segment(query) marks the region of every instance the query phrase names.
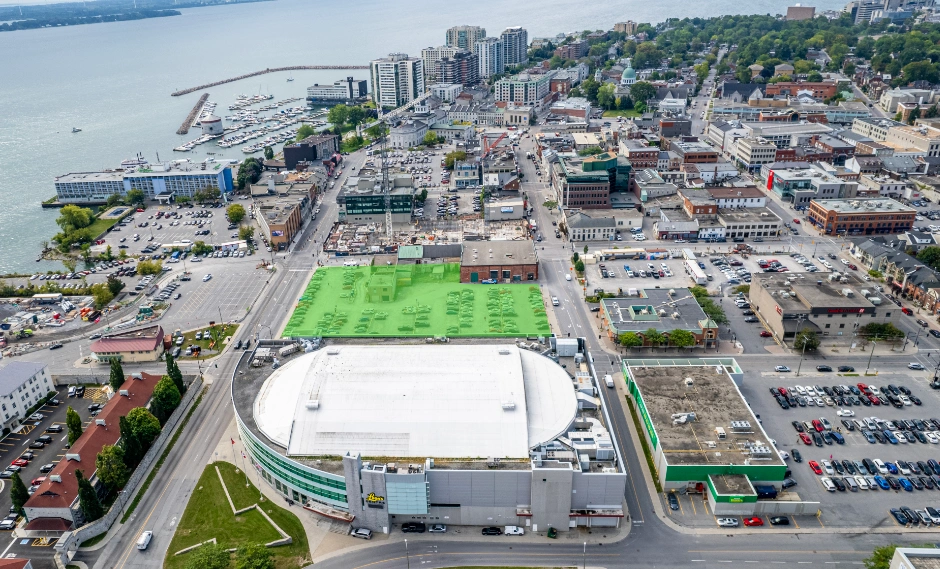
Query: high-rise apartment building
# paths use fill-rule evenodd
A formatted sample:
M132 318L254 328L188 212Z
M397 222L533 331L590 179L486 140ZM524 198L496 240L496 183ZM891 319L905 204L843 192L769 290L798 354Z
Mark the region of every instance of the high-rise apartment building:
M616 32L623 33L629 35L635 35L637 30L638 25L635 21L627 20L629 21L616 23L614 26L614 31Z
M491 37L484 38L476 42L473 51L477 55L479 64L479 74L481 78L485 79L504 72L505 66L503 59L503 44L500 38Z
M372 83L373 99L376 104L382 107L396 107L406 104L425 92L425 82L423 64L421 59L412 57L402 53L392 53L388 57L370 61Z
M439 81L443 83L460 84L464 86L469 86L478 83L480 78L478 56L474 53L466 51L460 51L453 56L442 59L436 63L435 74Z
M528 45L528 37L527 30L519 26L508 28L502 32L500 37L503 44L503 61L505 66L525 65L528 61L527 53Z
M476 26L462 25L453 27L447 30L446 35L446 45L450 47L456 47L465 50L472 51L476 42L486 37L486 31L483 27Z
M437 47L428 47L421 50L421 57L425 76L428 83L437 81L439 78L435 76L437 64L441 59L453 57L460 51L460 48L448 46L439 46Z

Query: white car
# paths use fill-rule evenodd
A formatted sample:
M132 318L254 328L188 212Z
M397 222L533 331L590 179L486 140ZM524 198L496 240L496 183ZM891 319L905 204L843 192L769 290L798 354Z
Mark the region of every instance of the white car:
M831 476L834 475L834 470L832 466L832 463L828 460L823 460L822 459L821 464L826 474Z
M739 520L735 518L719 518L716 520L720 528L721 527L739 527Z
M795 388L798 394L802 396L804 396L808 394L806 389L802 386L798 385Z
M902 394L898 396L901 401L905 406L909 406L912 405L912 401L910 399L907 395Z
M828 492L835 492L836 488L832 480L828 477L820 477L820 482Z
M521 536L525 533L523 528L516 526L505 526L504 531L504 535L517 535Z
M552 298L551 296L551 301L553 306L559 306L560 303L559 302L558 298L553 296Z
M940 443L940 438L936 437L938 436L932 432L926 432L925 436L929 442L933 444L937 444Z
M35 413L31 415L30 415L28 419L32 421L41 421L45 417L43 414L39 413Z
M206 282L212 279L212 275L210 274L208 274L204 276L202 280L204 282Z
M879 474L884 475L888 474L888 470L886 464L880 459L874 459L873 462L875 466L879 473Z
M777 366L774 368L776 372L789 372L791 371L789 367L787 366Z
M922 371L926 369L922 364L918 363L909 363L907 367L912 370L917 370Z
M847 409L840 409L837 411L837 415L841 417L853 417L855 416L855 412L853 410Z
M853 476L860 490L868 490L869 488L868 482L866 480L863 476L857 475L859 476Z
M820 407L824 407L826 404L825 400L821 397L816 396L814 399L816 406Z

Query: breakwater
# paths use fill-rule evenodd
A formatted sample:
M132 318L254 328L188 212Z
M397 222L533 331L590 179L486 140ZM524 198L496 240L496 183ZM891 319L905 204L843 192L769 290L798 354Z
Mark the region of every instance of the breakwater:
M246 74L231 78L225 79L191 88L181 90L171 93L171 96L180 96L200 90L265 74L284 71L307 70L336 70L359 69L369 69L368 65L314 65L312 66L294 66L271 68Z
M179 129L175 132L181 136L187 134L194 120L203 107L208 98L209 93L204 93L199 99L186 118Z

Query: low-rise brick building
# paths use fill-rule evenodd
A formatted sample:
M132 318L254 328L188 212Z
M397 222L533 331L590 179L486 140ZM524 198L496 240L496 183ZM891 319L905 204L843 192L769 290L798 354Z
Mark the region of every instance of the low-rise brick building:
M517 241L482 241L464 242L461 260L461 283L478 283L486 281L492 281L506 283L538 280L538 260L533 241L529 240L519 240Z
M808 220L827 235L845 235L899 234L911 230L915 221L916 211L892 199L882 198L865 200L847 199L811 200L808 211Z

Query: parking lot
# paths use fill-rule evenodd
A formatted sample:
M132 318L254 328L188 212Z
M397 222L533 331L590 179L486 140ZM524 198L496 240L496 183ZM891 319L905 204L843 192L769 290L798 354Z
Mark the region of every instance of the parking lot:
M818 521L825 526L850 527L878 527L898 524L888 510L904 506L919 510L936 503L940 495L933 469L928 473L902 472L882 474L886 483L891 479L930 477L919 489L915 483L908 491L900 485L884 490L876 483L876 489L863 488L828 491L821 481L823 477L833 478L859 475L855 462L878 459L886 463L900 461L917 463L940 459L940 433L929 419L940 415L936 411L940 396L929 387L925 371L881 373L877 376L865 377L853 372L817 371L814 364L804 363L799 378L792 372L776 373L770 368L761 375L747 378L741 390L750 405L760 417L765 430L776 442L778 449L792 454L794 449L802 455L800 464L791 457L788 461L796 485L787 491L806 501L819 501L822 514ZM835 385L857 388L858 382L878 387L881 395L888 384L908 389L922 404L880 405L862 406L860 396L853 397L860 402L848 406L844 395L840 406L837 395L822 395L823 407L816 404L783 409L769 392L772 387L798 390L807 386L833 389ZM914 434L918 429L889 429L897 442L893 443L884 435L872 444L853 421L874 417L884 421L907 420L924 420L923 441ZM821 441L815 441L811 433L816 432L822 440L826 429L822 419L826 420L833 431L845 441L841 444L832 434ZM823 461L839 462L844 472L838 473L834 463L832 474L828 474ZM794 426L793 421L799 422L811 443L806 443ZM808 461L816 461L824 472L820 475L815 474ZM867 469L861 474L868 486L874 476ZM914 442L902 442L899 434L910 433ZM835 371L840 362L827 362ZM819 433L814 420L825 429ZM848 411L847 416L840 416L839 409Z
M268 273L255 267L258 261L254 256L237 259L226 258L218 259L208 259L199 264L187 264L187 269L192 272L190 281L177 280L178 286L170 297L172 305L164 318L169 321L165 328L179 327L185 330L208 325L209 321L223 321L228 322L244 316L268 278ZM207 281L203 280L208 273L214 275ZM180 295L179 299L175 298L176 294Z
M82 418L83 428L87 428L92 419L88 405L105 403L107 399L103 391L96 386L87 386L82 397L67 397L68 387L61 386L57 388L59 405L46 404L36 412L44 416L41 420L28 422L21 426L20 430L11 434L0 440L0 462L5 468L28 452L33 455L26 455L28 462L18 473L28 488L31 482L44 475L66 454L67 437L66 418L67 407L71 406ZM9 475L2 475L2 488L0 488L0 512L7 513L11 505L8 489ZM30 447L42 434L50 436L53 441L42 448ZM61 427L61 432L48 432L50 427L57 430Z

